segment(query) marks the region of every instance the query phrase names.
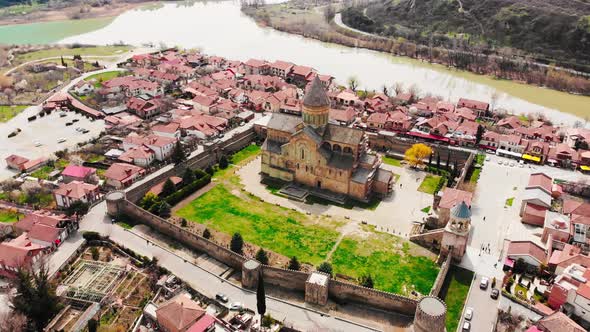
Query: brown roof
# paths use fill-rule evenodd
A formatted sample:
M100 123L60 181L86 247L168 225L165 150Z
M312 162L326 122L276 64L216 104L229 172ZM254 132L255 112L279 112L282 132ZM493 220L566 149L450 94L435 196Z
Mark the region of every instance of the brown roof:
M545 331L552 332L582 332L587 331L563 313L559 311L556 311L550 315L543 318L537 322L537 326L541 328Z
M111 179L120 181L124 180L133 175L139 173L145 172L145 170L138 166L122 163L113 163L105 173L105 177Z
M65 196L75 199L79 199L86 196L88 193L96 191L99 187L97 185L85 183L80 181L73 181L66 184L62 184L59 188L54 191L54 194L58 195Z
M531 174L527 188L538 187L543 189L549 193L551 193L552 189L552 187L553 179L547 175L543 173L533 173L535 174Z
M521 256L526 255L534 258L541 263L545 263L547 260L547 255L544 249L534 243L530 241L511 241L508 246L507 255L510 256L514 255L515 256Z
M184 294L180 294L162 305L156 310L156 314L158 323L166 328L170 332L177 332L184 331L197 321L201 317L206 313L199 305Z
M470 208L473 195L471 192L456 189L448 187L444 189L441 200L438 207L450 209L460 202L465 202Z

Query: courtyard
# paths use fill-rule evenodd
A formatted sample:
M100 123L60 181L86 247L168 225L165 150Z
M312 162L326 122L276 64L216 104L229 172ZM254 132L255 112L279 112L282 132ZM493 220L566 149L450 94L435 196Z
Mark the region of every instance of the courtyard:
M295 256L304 264L316 266L325 261L331 262L337 278L353 281L370 274L377 289L407 295L415 291L424 294L429 293L439 269L434 261L434 254L397 236L354 218L353 214L362 215L381 213L391 219L391 201L383 200L373 212L358 208L349 209L327 205L296 202L273 194L262 185L256 168L261 168L255 147L249 147L234 156L233 162L238 164L215 174L212 189L177 209L175 215L211 229L215 240L229 243L229 237L236 232L240 232L246 242L262 247L276 255L283 256L279 261L284 265L290 257ZM420 183L418 176L411 177L410 172L400 168L401 172L406 175L407 187L420 196L416 189ZM416 215L425 215L420 209L431 204L433 196L424 194L423 200L416 203ZM400 217L399 221L404 220L408 228L412 223Z

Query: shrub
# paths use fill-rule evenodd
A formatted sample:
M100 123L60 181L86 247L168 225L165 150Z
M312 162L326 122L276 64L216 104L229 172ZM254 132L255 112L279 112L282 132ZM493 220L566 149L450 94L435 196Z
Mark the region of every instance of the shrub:
M101 235L97 232L91 231L85 231L83 234L83 238L87 241L93 241L100 240L102 239Z
M90 252L91 250L91 255L93 260L97 261L99 258L99 252L97 247L91 247Z
M234 252L241 254L243 253L243 239L240 233L234 233L234 235L232 237L230 244L230 249Z
M374 283L372 278L370 274L367 275L363 276L362 276L360 280L360 285L364 286L362 287L372 288L374 287Z
M211 177L208 173L202 177L189 184L185 185L182 189L178 190L169 196L165 198L166 203L172 206L176 205L176 204L196 191L202 188L211 182Z
M182 218L181 221L181 227L187 227L187 220L184 218Z
M317 269L317 271L325 273L331 276L332 276L333 270L331 264L328 262L322 262Z
M221 169L225 169L229 166L229 162L226 156L224 155L222 155L219 161L219 166Z
M300 270L301 267L299 262L296 256L293 256L290 260L288 265L288 269L292 270L296 270L296 271Z
M203 231L203 235L202 235L205 239L209 239L211 238L211 234L209 230L207 228Z
M261 248L257 251L255 259L264 265L268 265L269 261L268 255L266 251L262 248Z

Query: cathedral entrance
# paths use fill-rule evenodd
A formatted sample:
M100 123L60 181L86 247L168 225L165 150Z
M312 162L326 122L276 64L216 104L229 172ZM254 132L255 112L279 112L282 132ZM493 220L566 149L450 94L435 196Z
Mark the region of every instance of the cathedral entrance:
M317 188L320 188L321 190L321 181L317 181Z

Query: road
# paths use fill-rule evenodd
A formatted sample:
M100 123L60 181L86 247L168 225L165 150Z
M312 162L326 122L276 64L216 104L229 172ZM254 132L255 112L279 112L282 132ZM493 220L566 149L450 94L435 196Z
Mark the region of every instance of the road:
M540 241L540 236L543 228L529 226L521 223L519 213L525 188L532 173L543 172L552 177L572 181L589 180L590 176L578 172L547 166L532 166L526 165L521 168L514 160L494 155L488 155L489 159L484 163L472 204L472 229L467 249L460 266L476 272L478 281L483 275L489 278L496 277L498 281L503 277L502 266L505 246L509 240L531 240L545 247ZM496 308L498 304L489 302L489 290L485 293L479 290L477 282L472 287L466 306L474 308L475 314L474 318L478 323L472 327L472 331L491 331L494 319L486 319L491 316L495 318L495 312L490 311L491 305ZM506 199L514 197L513 205L509 207L505 206ZM482 245L490 248L489 253L481 250ZM515 164L512 167L506 164L511 162ZM482 323L478 317L485 317Z

